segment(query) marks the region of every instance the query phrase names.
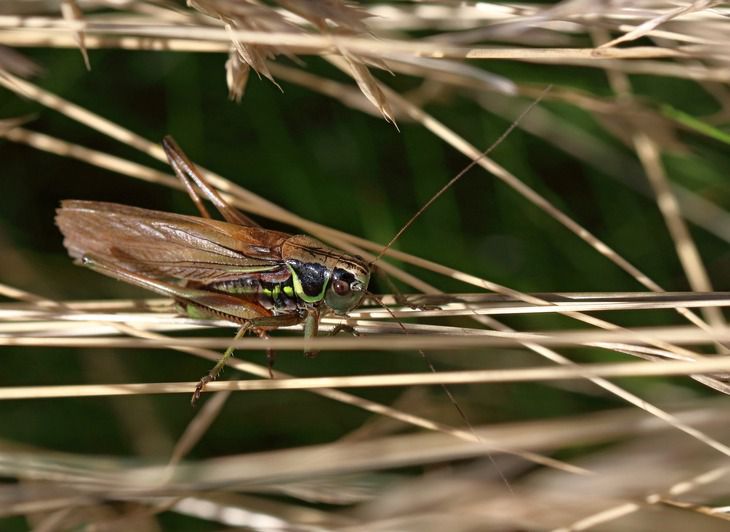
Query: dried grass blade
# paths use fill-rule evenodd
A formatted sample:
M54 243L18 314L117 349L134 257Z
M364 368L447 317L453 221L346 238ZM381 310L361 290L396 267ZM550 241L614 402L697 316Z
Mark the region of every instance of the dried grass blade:
M68 21L74 21L83 23L83 13L76 0L62 0L60 8L63 18ZM85 35L82 29L74 33L74 36L84 61L87 70L90 71L91 67L88 52L85 43Z
M716 0L696 0L686 5L678 7L644 22L632 30L620 37L601 45L601 48L606 48L613 47L621 43L640 38L647 35L660 26L683 15L707 9L721 3Z
M484 439L476 437L470 432L454 428L446 424L430 420L421 416L410 414L388 406L335 389L321 389L314 392L324 397L360 408L375 414L389 417L407 424L442 433L464 441L484 444ZM199 419L199 423L190 427L190 432L178 442L170 462L173 463L190 448L202 433L201 427L212 420L225 399L221 399L219 404L213 406ZM528 451L511 448L496 447L495 450L515 455L532 462L578 474L584 474L586 471L565 462ZM65 308L58 303L0 284L0 290L11 296L40 303L45 307ZM270 377L270 368L242 361L229 360L228 365L242 371L263 378ZM135 337L150 339L165 339L165 337L154 333L139 330L125 324L115 324L120 331ZM214 361L218 361L219 353L203 349L184 347L178 350ZM291 376L277 371L275 375L279 378L286 378ZM164 475L170 474L169 464ZM230 346L230 340L226 346Z
M651 362L573 364L556 367L542 367L511 369L453 371L434 373L414 373L300 378L286 378L211 382L206 388L207 392L229 391L294 390L309 390L327 388L353 388L459 384L527 382L606 377L636 378L650 376L688 375L697 372L730 371L730 357L716 357L710 360L686 362L675 361ZM197 383L191 382L171 383L126 383L102 385L72 385L5 387L0 390L0 400L154 394L190 393Z
M390 104L378 81L373 76L365 65L358 59L341 49L340 51L348 66L349 73L356 82L365 97L378 109L386 121L393 123L397 127Z

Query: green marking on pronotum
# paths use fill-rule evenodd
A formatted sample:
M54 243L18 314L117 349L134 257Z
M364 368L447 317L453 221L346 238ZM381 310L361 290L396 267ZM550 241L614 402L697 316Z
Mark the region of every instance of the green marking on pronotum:
M283 288L283 291L286 296L291 297L294 295L294 291L292 287L287 285L286 284Z
M305 293L300 279L297 273L288 262L286 267L290 270L292 277L292 282L296 296L307 303L316 303L323 300L329 279L330 274L328 272L324 281L322 284L321 290L318 295L310 296Z

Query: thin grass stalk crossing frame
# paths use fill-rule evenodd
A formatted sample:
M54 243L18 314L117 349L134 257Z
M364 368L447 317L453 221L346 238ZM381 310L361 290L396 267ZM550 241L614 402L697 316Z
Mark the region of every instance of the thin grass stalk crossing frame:
M730 100L725 56L729 11L719 2L617 4L592 2L547 5L385 3L321 11L321 5L283 0L232 13L228 0L202 0L174 9L156 0L119 4L64 1L64 12L34 12L31 4L10 0L0 16L0 84L10 91L0 137L67 158L38 169L35 151L22 162L28 191L48 173L56 180L38 198L81 184L85 169L72 158L152 183L181 188L171 176L136 159L129 146L164 162L154 140L161 114L129 112L128 128L111 120L136 93L134 75L108 90L129 90L110 114L104 97L85 99L82 87L107 72L104 53L117 53L118 65L186 64L182 70L159 68L157 87L195 113L197 95L223 100L224 60L230 96L241 101L224 113L238 119L231 159L242 160L247 189L204 170L224 200L251 214L316 236L328 244L371 261L412 212L465 164L451 155L459 150L552 213L552 220L483 173L446 192L379 264L408 295L377 294L388 308L367 304L344 320L322 320L322 330L354 325L361 334L312 341L323 353L314 366L267 380L267 367L247 361L276 345L283 365L295 367L303 342L284 330L269 342L249 337L234 344L243 350L227 365L260 378L212 383L210 401L181 424L178 411L168 411L159 430L178 442L161 456L123 455L104 447L104 463L88 453L66 454L14 431L26 423L6 423L1 470L12 481L0 495L16 501L4 513L37 526L157 525L172 517L237 527L275 526L284 528L423 529L423 508L430 508L429 525L469 530L479 526L573 530L610 526L629 528L718 527L727 519L721 492L730 435L721 421L730 389L725 349L727 292L722 257L727 244L725 192L718 171ZM31 239L14 241L26 226L41 236L42 219L18 224L20 208L5 202L0 210L0 246L10 276L0 281L0 341L7 377L0 390L0 405L40 423L53 405L103 410L103 394L123 393L116 406L173 404L183 383L175 367L188 361L174 350L210 360L231 343L228 328L217 338L205 329L231 325L179 317L166 301L131 299L65 301L72 294L99 299L60 277L64 268ZM132 363L142 352L166 371L138 378L44 376L35 370L64 360L73 368L73 352ZM514 135L486 163L474 146L485 146L505 127L496 116L512 116L550 82L556 86L518 126L568 154L554 159L531 137ZM366 223L352 235L312 220L311 197L326 199L330 185ZM205 138L194 157L233 176L208 127L211 113L183 134ZM305 102L292 118L287 102L311 91L337 103L316 117L332 134L322 138ZM654 292L622 293L633 286L590 254L595 250L623 268ZM451 427L455 413L433 386L447 383L473 428ZM282 131L302 132L296 139L311 150L295 169L282 171L284 158L298 159ZM285 439L307 420L322 446L302 446ZM270 427L281 450L239 442ZM286 125L267 145L247 137L249 129L265 136L280 112ZM420 372L407 353L427 351L439 373ZM556 180L555 163L567 157L578 162L567 181ZM296 187L313 173L309 157L323 177L310 196ZM29 82L24 53L48 69L48 75ZM556 218L594 247L585 254L571 235L551 229ZM356 408L324 402L309 411L300 388ZM216 71L186 95L180 90L214 60ZM11 143L1 142L8 177L18 165ZM398 152L396 163L371 148L387 140ZM78 128L64 132L58 117L94 128L91 138ZM257 167L275 145L282 166ZM350 220L313 216L336 227L359 227ZM290 190L273 193L278 173L290 178ZM39 272L59 271L59 282L50 286ZM367 212L366 202L383 205L380 220ZM320 157L315 140L343 161ZM330 430L343 411L353 424ZM89 443L82 427L70 449ZM74 57L59 74L55 57ZM452 245L468 241L468 260ZM541 274L520 276L541 261ZM272 398L266 408L254 407L262 396ZM277 86L255 80L251 68ZM372 175L360 186L359 167ZM685 273L694 291L682 293ZM134 438L133 421L121 439ZM382 117L397 119L399 134ZM224 453L206 454L210 442ZM10 370L21 355L24 370ZM675 309L691 322L679 325ZM98 398L67 401L87 393Z

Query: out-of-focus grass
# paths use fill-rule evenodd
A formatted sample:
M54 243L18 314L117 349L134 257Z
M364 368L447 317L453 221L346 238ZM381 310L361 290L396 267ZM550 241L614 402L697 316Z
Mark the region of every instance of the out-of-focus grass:
M283 92L253 74L240 104L227 100L223 54L89 50L92 71L87 72L78 50L28 49L22 52L44 68L36 83L153 141L171 133L193 160L301 216L385 244L415 210L469 162L416 123L398 119L398 127L280 79ZM416 222L395 247L522 291L643 291L635 281L483 170L475 168ZM186 195L133 180L78 162L5 141L0 143L4 190L0 197L0 282L55 299L143 297L145 293L71 265L52 220L60 199L73 198L109 201L176 212L195 213ZM656 202L617 181L599 164L586 164L542 139L517 129L490 155L669 290L689 289ZM79 454L167 459L174 443L195 414L185 396L0 401L1 443L7 450L27 446ZM235 393L190 456L191 460L328 443L367 423L370 414L305 392ZM194 380L206 372L211 364L172 351L3 348L0 384L8 386L101 382L154 382ZM557 419L616 408L625 403L582 382L458 387L452 391L472 424ZM675 144L667 145L663 160L670 179L725 209L730 199L724 171L729 163L726 143L688 128L679 128ZM418 353L324 352L316 360L305 360L298 354L280 353L276 368L301 376L422 371L426 368ZM727 84L702 88L694 81L654 76L630 76L640 101L659 113L662 103L695 117L717 112L727 103ZM35 116L26 127L163 169L133 150L3 89L0 105L0 117ZM608 100L613 96L601 69L501 61L476 64L533 89L552 83L573 95L583 92ZM511 122L477 105L478 94L443 88L426 109L480 148L487 148ZM607 133L626 124L610 113L594 113L549 94L542 106L561 120L553 123L556 136L567 123L600 140L628 161L624 177L646 186L630 146L630 137ZM439 387L423 392L373 388L356 394L461 427L463 422ZM687 378L621 381L630 390L670 408L709 397L712 392ZM537 364L538 356L527 351L499 349L488 351L429 354L438 370ZM590 462L606 478L600 456L626 459L617 469L631 476L630 462L652 456L650 445L642 440L622 455L618 446L602 455L599 447L615 440L576 439L556 446L562 457ZM728 287L728 242L694 226L690 229L717 290ZM430 467L449 484L496 477L495 470L474 459L466 464L454 457L454 476L434 465L395 471L435 489L421 473ZM671 310L602 315L626 327L685 323ZM572 322L554 315L526 315L502 320L518 330L562 328ZM374 496L373 503L355 508L350 516L363 527L389 517L383 501ZM419 79L402 74L392 78L381 72L376 75L400 92L414 95L429 88ZM158 523L163 529L205 529L207 522L166 512ZM657 478L656 484L609 491L619 502L670 486L673 479ZM306 71L352 83L319 57L305 57ZM405 266L445 292L465 291L459 282ZM567 353L577 360L615 360L624 357L593 349ZM539 505L539 476L524 480L524 503ZM523 464L499 462L519 492ZM425 490L438 512L459 514L459 508ZM680 467L688 477L715 466L717 458ZM562 520L503 519L505 523L541 528ZM723 430L699 414L689 419L723 437ZM499 527L499 510L485 508L485 523ZM496 499L509 499L507 486L496 480ZM377 278L372 287L375 292L391 292L390 285ZM716 521L685 511L687 523ZM263 363L264 353L252 352L238 356ZM22 530L26 523L9 519L2 526ZM271 498L295 505L297 494ZM453 318L448 324L471 326L465 318ZM544 480L565 487L573 480ZM398 495L401 484L384 482ZM649 477L662 468L646 465ZM585 514L602 509L587 503ZM721 134L727 120L713 124ZM272 221L266 227L291 230ZM713 403L707 416L721 410Z

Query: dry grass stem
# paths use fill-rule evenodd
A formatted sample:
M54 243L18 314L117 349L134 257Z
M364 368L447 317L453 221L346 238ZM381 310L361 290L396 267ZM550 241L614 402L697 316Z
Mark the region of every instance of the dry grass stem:
M528 382L600 377L634 377L688 375L698 372L718 372L730 370L730 357L717 357L711 360L692 362L642 362L577 365L565 367L530 368L510 370L476 370L457 372L442 372L436 373L302 378L212 382L205 389L210 392L227 391L295 390L306 390L328 388L354 388L457 384ZM40 386L32 387L0 388L0 400L153 394L191 393L197 382L177 383L128 383L104 385Z
M9 180L26 175L29 182L1 199L0 341L6 370L0 393L5 419L0 445L0 528L21 522L29 529L159 530L175 523L258 530L596 530L724 531L728 518L726 486L730 435L725 419L730 372L726 252L730 223L722 174L730 112L730 7L716 0L605 2L589 0L536 4L258 0L7 0L0 5L0 88L4 93L0 148ZM372 296L345 316L323 315L316 338L303 338L301 325L283 327L269 338L231 336L232 322L182 316L171 300L95 296L95 286L55 253L61 239L45 241L47 215L31 211L80 185L70 168L95 167L83 179L108 172L180 191L158 140L166 132L190 144L194 162L228 169L235 159L249 179L244 186L199 166L224 200L270 227L304 233L373 264ZM199 408L188 410L198 359L211 364L228 348L236 348L222 380L210 382ZM65 158L59 170L17 153L27 148ZM320 358L301 366L302 351L322 351ZM323 181L310 179L308 164L321 166ZM130 147L156 161L130 161ZM273 369L263 362L270 348L279 356ZM307 122L316 98L324 103L312 123ZM49 177L47 191L32 187ZM359 335L338 334L345 325Z

